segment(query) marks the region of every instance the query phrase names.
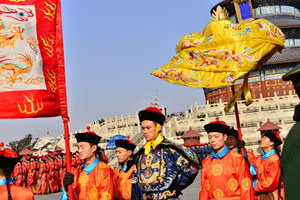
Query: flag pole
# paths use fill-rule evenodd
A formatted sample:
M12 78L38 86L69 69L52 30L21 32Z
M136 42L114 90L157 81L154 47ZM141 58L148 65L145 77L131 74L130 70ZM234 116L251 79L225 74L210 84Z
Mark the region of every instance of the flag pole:
M69 136L69 118L64 117L63 119L64 129L65 143L66 159L66 171L70 173L71 173L71 162L70 153ZM72 184L71 184L69 185L68 186L68 194L69 200L73 200L73 193Z
M238 132L239 139L242 143L242 134L241 130L240 121L238 109L237 102L234 104L235 112L236 120ZM233 96L235 94L235 90L234 85L231 85L232 93ZM244 148L239 149L241 150L241 154L244 158L245 155Z

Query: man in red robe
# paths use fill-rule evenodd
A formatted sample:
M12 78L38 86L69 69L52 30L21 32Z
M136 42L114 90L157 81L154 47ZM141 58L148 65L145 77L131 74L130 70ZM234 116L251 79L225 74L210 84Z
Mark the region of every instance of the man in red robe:
M205 125L204 128L208 134L209 142L212 146L213 150L210 156L206 157L202 162L201 182L199 199L203 200L214 199L239 200L254 200L254 193L252 185L252 181L250 171L248 166L244 158L239 154L235 152L230 150L226 144L227 134L229 130L229 126L225 122L221 121L220 122L217 116L217 120Z
M32 200L34 199L34 195L30 189L25 188L15 185L12 178L11 179L11 174L14 169L14 167L20 159L20 158L17 153L12 150L8 148L4 149L3 147L4 145L2 141L0 144L0 200L5 200L9 199L18 200Z
M134 169L134 163L131 159L133 155L134 150L136 146L133 142L128 139L124 140L115 140L117 158L119 162L119 166L118 167L114 169L114 174L116 183L115 194L115 200L130 200L131 198L132 181L133 177Z
M268 197L272 196L274 200L279 200L284 197L284 191L282 187L282 180L280 180L280 167L279 150L278 148L282 143L281 139L279 135L279 131L277 132L267 130L260 142L260 146L264 152L262 154L256 157L254 156L253 152L248 150L249 159L250 163L254 165L257 169L257 180L254 186L255 193L256 199L259 199L268 196Z
M99 199L114 200L114 177L113 170L105 163L101 159L100 148L97 146L101 138L101 137L94 132L89 131L85 133L79 133L75 135L78 145L78 150L80 158L84 161L83 165L76 168L73 173L66 173L63 181L64 185L63 193L61 199L63 200L68 199L68 197L65 190L68 189L68 185L72 184L74 191L74 200L88 200Z

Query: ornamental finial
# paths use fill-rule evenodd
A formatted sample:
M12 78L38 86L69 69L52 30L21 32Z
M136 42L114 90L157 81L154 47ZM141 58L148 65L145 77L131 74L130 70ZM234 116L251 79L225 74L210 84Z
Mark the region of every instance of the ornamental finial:
M220 20L224 20L229 19L229 15L226 9L224 7L222 10L221 6L218 6L216 10L213 11L212 16L212 20L215 21Z

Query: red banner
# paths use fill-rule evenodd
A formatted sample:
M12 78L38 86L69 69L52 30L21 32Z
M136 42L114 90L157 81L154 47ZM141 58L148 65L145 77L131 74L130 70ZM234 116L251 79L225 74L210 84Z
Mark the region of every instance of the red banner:
M0 118L18 118L41 117L50 117L62 115L64 117L68 117L67 108L63 45L60 0L1 0L0 9Z

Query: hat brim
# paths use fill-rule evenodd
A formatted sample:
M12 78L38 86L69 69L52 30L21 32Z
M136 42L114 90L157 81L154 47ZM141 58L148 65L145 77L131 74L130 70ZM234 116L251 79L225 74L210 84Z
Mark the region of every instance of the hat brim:
M125 140L122 140L120 139L115 141L116 148L119 147L124 148L128 150L134 151L134 150L136 146L137 145L134 145L130 143Z
M228 134L229 126L220 124L206 124L204 127L207 133L213 132L217 132L225 134Z
M76 135L75 133L75 137L78 143L79 142L86 142L98 145L99 141L100 143L101 137L94 134L88 133L77 133Z
M264 135L265 136L269 138L273 143L274 141L274 146L277 147L282 144L282 141L271 131L266 131Z
M144 110L140 111L138 115L139 115L139 119L141 123L142 121L146 120L150 120L158 123L161 125L163 125L165 121L165 116L162 114L149 110Z
M230 135L236 137L238 139L239 138L238 133L238 131L237 130L229 129L227 133L228 137Z
M12 168L18 163L21 158L22 157L18 157L12 158L10 157L0 156L0 168Z

